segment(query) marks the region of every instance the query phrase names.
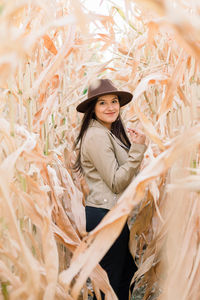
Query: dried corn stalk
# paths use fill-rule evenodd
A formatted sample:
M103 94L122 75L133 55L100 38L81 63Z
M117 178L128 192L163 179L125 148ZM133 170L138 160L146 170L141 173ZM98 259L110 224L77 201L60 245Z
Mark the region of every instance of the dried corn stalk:
M109 284L105 273L97 264L119 234L129 215L131 229L130 248L139 268L135 276L138 281L136 287L147 284L144 300L156 289L160 292L159 299L198 299L200 291L198 283L199 263L199 126L200 109L199 72L200 49L199 44L199 4L194 1L188 4L184 1L131 1L124 1L124 8L120 7L113 1L106 16L90 12L83 1L46 0L42 1L1 1L0 2L0 141L0 267L1 299L9 299L87 299L89 291L86 282L89 276L96 294L100 298L99 289L103 290L109 299L117 299ZM132 182L122 196L119 202L95 230L88 235L85 231L84 200L88 192L84 180L72 172L70 165L74 158L72 148L80 123L81 116L76 112L75 106L85 98L88 85L96 77L109 77L122 88L130 90L134 95L134 101L122 111L126 126L141 126L148 137L148 147L140 173Z

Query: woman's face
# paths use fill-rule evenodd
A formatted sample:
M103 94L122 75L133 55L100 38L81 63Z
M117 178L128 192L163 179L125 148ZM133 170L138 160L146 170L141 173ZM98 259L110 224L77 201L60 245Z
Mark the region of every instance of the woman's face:
M113 94L109 94L111 95L104 95L98 98L97 102L95 106L95 113L97 120L110 130L111 128L111 124L117 119L119 115L120 107L118 96Z

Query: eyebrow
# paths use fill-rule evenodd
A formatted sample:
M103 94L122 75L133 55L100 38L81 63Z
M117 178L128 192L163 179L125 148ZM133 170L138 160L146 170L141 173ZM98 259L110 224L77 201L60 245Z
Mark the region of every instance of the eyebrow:
M97 101L101 101L106 99L102 97L104 96L100 97ZM119 99L117 95L115 96L110 100L116 99L120 100Z

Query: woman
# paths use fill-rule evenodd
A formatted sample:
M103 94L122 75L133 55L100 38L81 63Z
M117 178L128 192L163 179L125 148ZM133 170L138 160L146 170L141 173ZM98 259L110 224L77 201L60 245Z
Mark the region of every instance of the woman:
M118 90L109 79L99 79L89 86L88 93L88 98L77 106L77 111L85 114L84 115L80 132L74 146L80 144L79 153L75 165L75 169L81 171L85 176L89 189L89 194L86 200L86 229L88 232L95 228L106 214L117 202L120 196L137 173L144 155L146 149L145 142L145 136L137 130L129 130L130 136L130 141L127 135L120 117L120 108L132 100L132 94L128 92ZM128 248L129 236L129 230L126 224L118 238L103 258L100 263L107 273L112 287L120 300L128 300L129 296L129 286L134 273L137 269Z

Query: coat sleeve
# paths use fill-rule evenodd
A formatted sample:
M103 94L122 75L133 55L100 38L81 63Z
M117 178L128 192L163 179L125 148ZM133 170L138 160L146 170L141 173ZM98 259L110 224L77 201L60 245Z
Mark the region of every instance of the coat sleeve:
M143 158L144 153L146 149L146 146L141 144L132 144L128 154L127 161L123 165L119 166L115 156L114 150L109 136L104 132L100 132L94 136L90 136L85 145L85 151L89 159L100 175L104 181L112 191L112 192L117 194L122 192L128 185L136 174Z

